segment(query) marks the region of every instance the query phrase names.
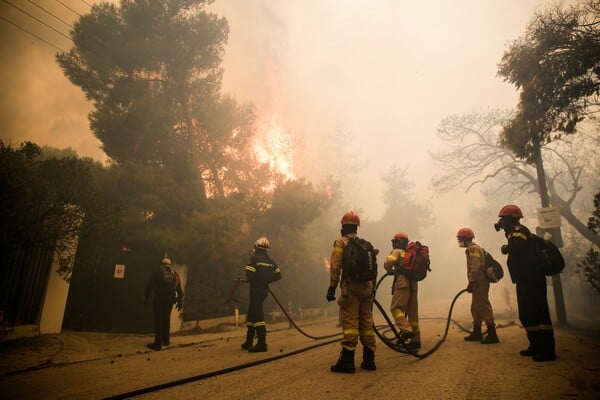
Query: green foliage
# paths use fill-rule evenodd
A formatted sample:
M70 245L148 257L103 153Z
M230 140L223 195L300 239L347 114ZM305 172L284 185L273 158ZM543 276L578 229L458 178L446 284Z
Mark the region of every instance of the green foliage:
M596 291L600 292L600 252L592 246L586 255L586 258L581 262L577 264L580 272L586 281L591 284ZM597 193L594 197L594 211L588 221L588 228L596 235L598 235L600 228L600 193Z
M72 157L42 159L40 147L30 142L22 144L18 151L0 142L0 183L3 188L0 198L0 242L5 253L17 248L26 248L32 245L44 245L48 243L56 243L58 239L77 237L82 216L89 208L92 201L92 174L100 166L90 160L82 160ZM64 278L69 279L72 263L67 263L59 272Z
M536 147L559 137L563 133L569 134L575 132L576 126L584 117L587 107L598 105L596 100L600 90L600 19L600 6L596 0L589 0L567 8L554 6L534 16L524 35L512 43L505 53L499 66L499 75L520 89L521 93L516 115L505 125L502 140L504 145L509 148L519 157L534 162Z
M592 247L588 252L585 259L577 265L585 280L592 285L595 290L600 293L600 253Z
M191 104L194 100L217 96L222 73L220 65L228 30L226 20L201 10L206 1L177 1L144 2L123 0L120 7L106 3L97 4L73 26L72 37L75 45L72 51L58 54L57 60L67 77L84 91L86 97L94 102L95 110L90 116L92 130L102 142L106 155L119 162L128 160L140 163L168 163L178 158L191 162L194 156L190 154L194 115Z
M588 229L590 229L594 234L598 234L600 231L600 192L594 196L594 210L591 217L589 218L588 223Z

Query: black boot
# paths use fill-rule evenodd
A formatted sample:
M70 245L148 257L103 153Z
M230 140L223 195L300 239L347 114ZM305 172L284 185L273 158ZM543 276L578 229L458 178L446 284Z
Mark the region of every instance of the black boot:
M482 340L481 341L482 344L488 344L499 343L499 339L496 332L495 325L493 324L486 324L487 328L487 333L486 337Z
M257 344L252 347L249 351L252 352L266 352L267 350L266 337L266 328L263 324L263 326L260 326L256 327L256 332L258 339L258 340Z
M481 341L482 339L481 327L479 324L479 326L474 324L473 327L473 332L469 335L465 337L464 338L465 341Z
M524 350L520 350L520 352L519 352L521 356L533 356L535 353L531 346Z
M363 347L363 360L361 364L361 368L367 370L375 371L376 370L376 366L374 360L375 355L374 350L371 349L367 347Z
M553 330L544 330L542 331L538 331L535 340L535 353L532 357L533 361L539 362L552 361L556 360L555 345Z
M330 367L331 372L348 373L355 373L354 358L354 352L346 349L342 349L340 356L336 364Z
M417 353L421 347L421 343L413 340L412 340L404 345L409 352L413 353Z
M156 351L160 351L162 347L161 343L159 343L153 342L155 343L148 344L147 347L151 349Z
M246 340L241 346L242 349L250 351L252 349L253 345L253 341L255 334L255 330L254 326L250 325L247 326Z

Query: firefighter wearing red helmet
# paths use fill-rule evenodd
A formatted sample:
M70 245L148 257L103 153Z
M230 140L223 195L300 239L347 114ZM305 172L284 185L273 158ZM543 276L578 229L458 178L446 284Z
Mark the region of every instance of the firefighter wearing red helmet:
M394 276L394 281L392 287L392 297L390 309L398 328L399 338L398 340L411 350L416 351L421 348L421 342L418 315L418 281L409 279L406 275L399 273L400 267L397 263L401 263L406 253L406 249L409 242L408 236L406 232L398 232L392 238L392 249L384 262L384 268L389 274Z
M374 361L376 348L372 312L373 296L376 280L362 282L354 281L342 272L344 249L348 244L351 238L357 237L357 229L360 224L360 219L356 213L350 211L341 217L341 236L334 241L330 262L330 282L326 297L328 301L336 300L335 292L339 283L341 292L338 301L342 320L343 336L340 355L337 363L330 368L331 372L350 373L355 372L354 356L359 339L363 347L363 360L360 367L367 370L376 370L376 366Z
M144 306L148 303L149 298L153 296L153 309L155 340L146 346L149 348L157 351L170 344L170 318L174 303L178 312L182 311L184 294L182 289L180 276L172 266L171 260L165 256L161 262L160 266L153 271L145 289L144 296Z
M472 333L464 338L465 341L478 341L484 344L499 343L496 331L493 310L489 298L490 282L483 268L485 265L485 256L483 248L474 242L475 235L472 229L466 227L460 229L456 235L459 247L465 248L465 252L467 264L467 274L468 282L467 291L472 294L471 309L471 313L473 320L473 329ZM481 327L483 321L487 328L487 335L483 339Z
M531 356L533 360L538 362L547 361L552 361L556 359L554 334L548 306L546 279L540 263L539 251L529 229L520 223L523 213L518 206L510 204L501 208L498 215L499 219L494 225L496 231L503 230L508 243L502 246L502 253L508 255L507 264L512 283L516 284L517 301L520 321L526 331L529 344L528 348L519 352L523 356Z

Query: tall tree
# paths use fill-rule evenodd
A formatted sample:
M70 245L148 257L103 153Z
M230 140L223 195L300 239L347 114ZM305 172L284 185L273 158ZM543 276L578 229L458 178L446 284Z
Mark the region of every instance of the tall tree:
M456 115L445 118L438 127L437 135L446 145L446 150L432 154L432 158L441 166L442 173L434 177L433 184L437 191L445 191L464 186L467 192L477 185L486 185L495 193L501 190L506 190L515 195L530 192L540 192L535 169L524 160L518 157L510 150L501 145L501 134L502 128L513 114L509 111L493 110L485 113L474 113L460 116ZM597 169L586 161L594 157L598 150L597 143L585 133L576 137L556 141L543 146L542 150L546 161L546 173L551 204L558 206L563 217L584 237L592 243L600 244L599 238L589 230L580 215L577 202L579 193L589 194L589 190L597 185Z
M539 145L560 137L563 133L570 134L576 131L576 125L588 114L597 112L600 87L600 3L596 0L589 0L564 8L560 5L555 5L542 12L535 14L528 26L524 35L513 42L503 56L499 66L498 74L521 90L517 111L505 126L502 137L502 144L512 150L518 156L531 162L534 158Z

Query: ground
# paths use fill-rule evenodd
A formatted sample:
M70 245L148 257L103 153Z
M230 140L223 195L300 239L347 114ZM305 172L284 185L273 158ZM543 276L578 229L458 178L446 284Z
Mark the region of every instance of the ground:
M498 334L502 343L489 345L463 341L465 333L452 323L445 341L436 352L422 360L389 349L379 340L376 354L377 372L365 371L358 368L356 374L333 374L328 369L338 358L339 342L326 344L304 352L300 349L333 340L316 340L308 338L282 322L269 324L269 352L251 354L240 349L245 328L225 325L214 331L175 336L171 347L156 353L145 348L152 336L69 332L0 345L0 391L4 398L103 398L250 363L257 365L140 396L140 398L177 398L185 399L208 398L216 400L247 398L260 399L393 399L406 396L417 399L469 399L480 398L515 399L600 399L600 336L598 332L564 327L556 328L558 361L538 363L517 353L527 346L524 330L513 321L499 321ZM333 317L299 323L304 332L312 336L326 336L341 331ZM422 319L424 352L443 337L445 321L438 319ZM360 365L362 354L359 346L355 364ZM260 364L264 359L280 359Z

